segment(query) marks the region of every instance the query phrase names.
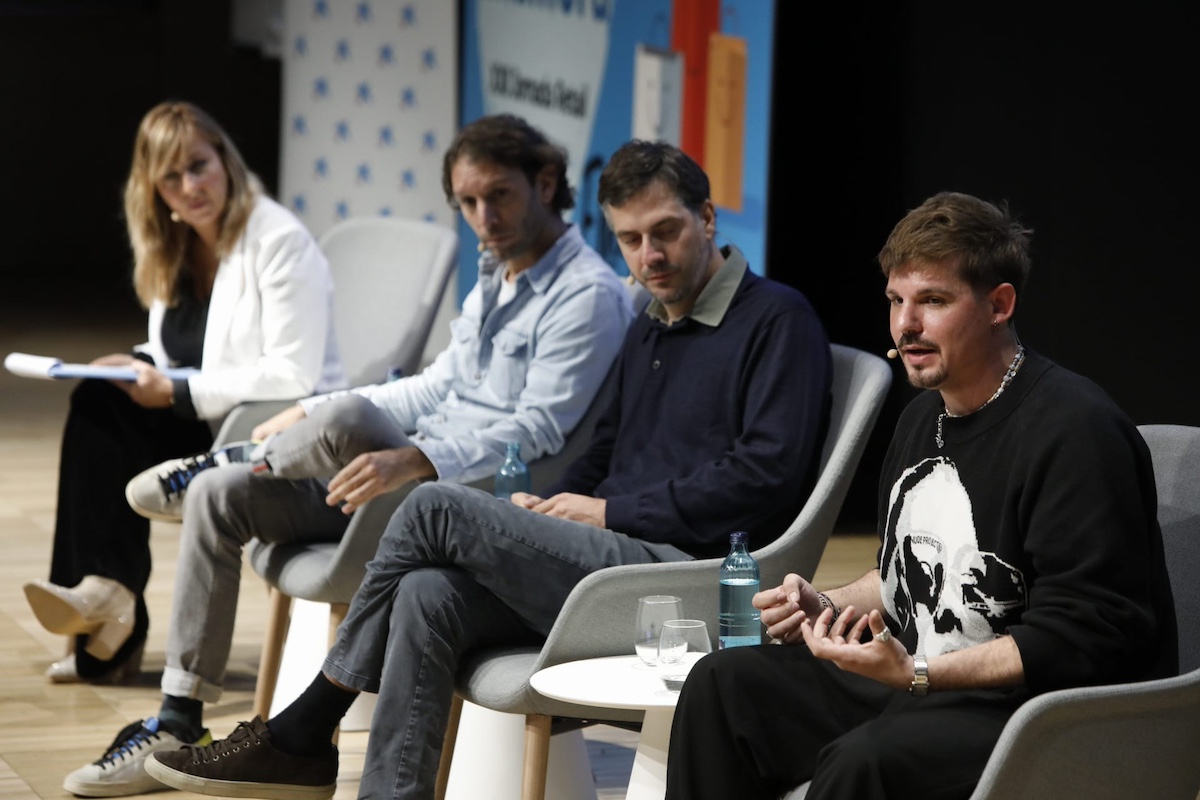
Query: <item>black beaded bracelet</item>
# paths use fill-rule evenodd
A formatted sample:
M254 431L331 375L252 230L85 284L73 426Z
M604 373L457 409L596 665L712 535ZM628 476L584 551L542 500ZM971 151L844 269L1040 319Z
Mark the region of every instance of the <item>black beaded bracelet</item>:
M828 609L832 610L832 618L829 624L831 627L840 615L840 611L825 593L821 592L818 592L818 598L823 610Z

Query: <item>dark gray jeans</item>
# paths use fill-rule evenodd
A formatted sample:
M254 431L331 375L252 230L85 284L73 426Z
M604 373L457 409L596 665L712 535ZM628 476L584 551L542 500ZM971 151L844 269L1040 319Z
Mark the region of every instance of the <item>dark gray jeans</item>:
M214 702L219 699L230 652L242 565L242 548L253 536L267 542L336 542L343 536L350 518L325 503L327 480L360 453L406 446L410 441L390 418L362 396L347 395L317 406L313 413L271 439L265 449L272 475L254 475L247 464L238 464L205 470L193 480L185 496L179 555L162 685L163 693Z
M391 519L322 671L348 687L380 695L371 727L359 796L369 798L432 798L441 747L453 693L454 676L461 659L468 651L489 645L535 643L548 633L571 589L589 573L608 566L683 560L690 557L673 546L649 543L613 531L539 515L475 489L445 482L417 485Z

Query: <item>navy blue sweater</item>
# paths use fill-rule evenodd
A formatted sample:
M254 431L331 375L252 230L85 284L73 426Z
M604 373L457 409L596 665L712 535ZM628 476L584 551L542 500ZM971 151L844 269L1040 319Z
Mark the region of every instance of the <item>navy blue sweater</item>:
M753 549L776 539L792 521L812 490L829 415L831 359L827 337L817 316L802 293L746 271L720 324L713 328L689 317L671 326L644 314L631 325L619 356L616 393L599 422L588 451L568 468L560 482L548 493L573 492L606 499L606 527L649 541L672 544L698 558L725 554L730 531L747 530Z

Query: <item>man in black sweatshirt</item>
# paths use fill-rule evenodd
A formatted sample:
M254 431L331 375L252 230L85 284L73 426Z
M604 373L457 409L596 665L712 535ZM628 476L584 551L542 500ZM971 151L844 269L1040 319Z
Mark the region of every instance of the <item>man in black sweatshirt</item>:
M887 281L891 333L912 385L928 389L901 414L880 481L878 567L848 586L821 594L796 574L754 598L770 635L785 645L723 651L701 661L691 672L678 704L668 764L668 799L773 798L810 779L808 798L969 798L1008 717L1030 696L1053 689L1174 675L1177 658L1175 620L1157 520L1154 477L1148 451L1136 428L1098 386L1023 347L1012 320L1029 269L1028 232L1003 209L967 195L946 193L931 198L897 224L878 258Z

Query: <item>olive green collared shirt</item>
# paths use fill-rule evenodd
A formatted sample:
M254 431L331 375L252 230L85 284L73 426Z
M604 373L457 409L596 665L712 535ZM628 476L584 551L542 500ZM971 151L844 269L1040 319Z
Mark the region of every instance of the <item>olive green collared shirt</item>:
M747 261L736 246L728 245L720 249L725 261L701 291L692 308L682 319L689 318L710 327L718 327L722 321L748 267ZM655 297L648 304L645 313L665 324L669 324L665 306Z

